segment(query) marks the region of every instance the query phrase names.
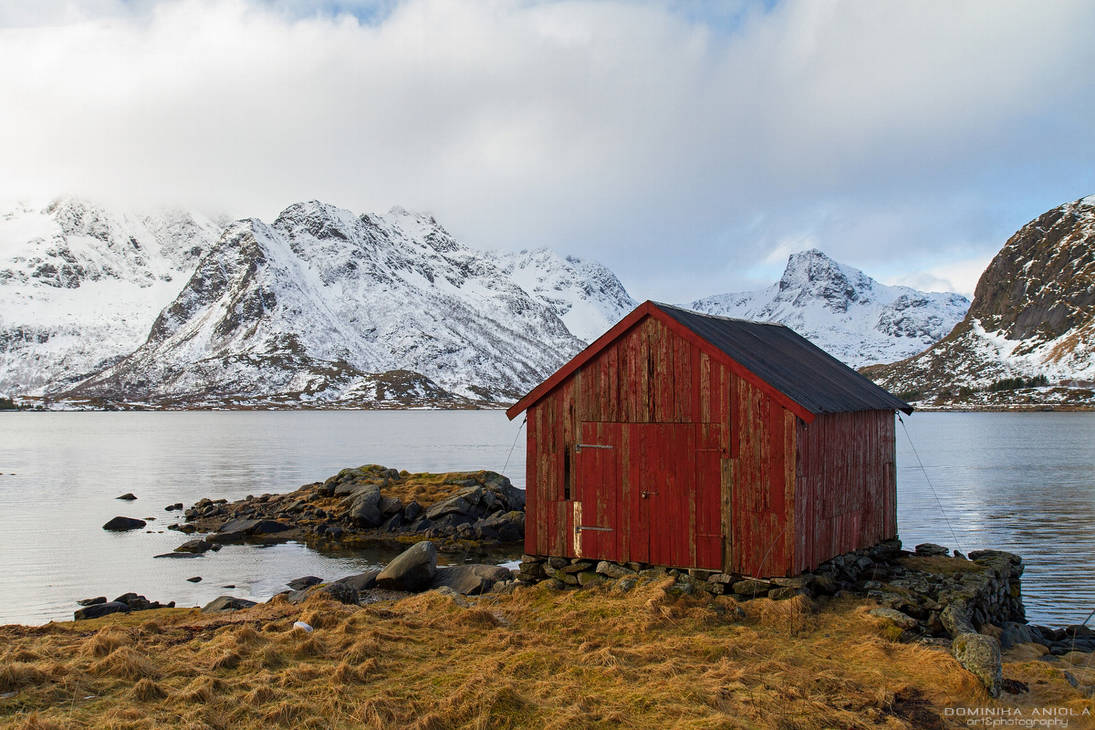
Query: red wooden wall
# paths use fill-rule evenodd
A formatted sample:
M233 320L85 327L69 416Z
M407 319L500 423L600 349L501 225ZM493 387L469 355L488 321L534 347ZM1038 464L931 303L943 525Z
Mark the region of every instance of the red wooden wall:
M820 415L808 426L799 422L797 440L798 486L795 498L795 522L805 527L796 533L794 572L809 570L833 556L871 545L897 536L894 414L890 411L860 411L855 412Z
M723 570L761 576L793 575L837 555L896 535L893 414L884 410L819 416L808 425L778 402L769 389L714 358L692 339L681 337L656 318L646 316L527 409L527 508L525 549L529 554L595 558ZM574 449L579 442L606 445L612 449ZM585 531L575 540L577 526L611 528Z
M575 557L574 502L581 502L583 525L613 527L613 534L583 532L582 553L606 556L610 539L617 560L647 562L650 549L678 567L722 568L723 492L729 446L730 371L692 343L676 336L658 320L647 316L527 410L527 487L526 553ZM580 469L595 482L605 473L613 472L620 492L610 498L577 478ZM575 453L579 437L613 443L620 467L607 464L607 450L588 449ZM628 424L665 424L655 429L631 428ZM649 538L634 531L650 529Z

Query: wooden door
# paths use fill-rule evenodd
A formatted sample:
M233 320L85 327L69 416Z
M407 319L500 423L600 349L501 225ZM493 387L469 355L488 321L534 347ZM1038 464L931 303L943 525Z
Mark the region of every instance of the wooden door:
M619 541L621 525L620 512L621 477L620 472L622 446L621 441L622 424L602 422L582 423L579 442L575 445L576 481L576 506L574 510L574 548L576 556L591 559L622 562L626 559L620 554Z
M722 566L721 476L723 459L722 430L718 424L681 423L642 423L634 424L589 422L581 424L581 439L575 450L577 484L574 511L574 548L577 556L621 562L634 561L663 566L720 570Z

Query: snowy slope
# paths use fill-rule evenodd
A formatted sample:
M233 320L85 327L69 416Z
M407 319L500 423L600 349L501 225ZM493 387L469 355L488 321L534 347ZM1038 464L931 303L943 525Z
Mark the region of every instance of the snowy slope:
M518 286L495 256L459 245L433 218L396 208L384 215L360 215L314 201L290 206L270 225L251 218L231 224L201 262L180 294L157 318L145 343L127 358L60 395L66 397L148 402L167 405L266 401L323 404L400 404L400 396L389 393L385 403L361 384L378 376L390 391L393 378L403 384L404 404L502 402L521 396L585 345L569 331L556 312Z
M1015 402L1020 395L1034 400L1095 401L1091 386L1095 383L1095 195L1054 208L1022 227L1008 241L986 269L976 287L974 300L966 317L942 341L913 358L866 371L874 379L894 391L919 394L917 398L942 404L952 402ZM991 391L991 386L1011 377L1028 379L1043 375L1049 383L1040 395ZM1066 389L1053 390L1058 386L1076 386Z
M179 292L200 256L208 250L222 228L219 223L194 213L175 210L148 212L113 212L81 200L61 198L44 207L17 206L0 214L0 394L33 392L46 385L92 371L107 361L130 352L142 343L154 318Z
M536 300L551 308L562 320L572 334L587 343L592 342L637 306L638 302L633 299L613 272L597 262L587 261L571 256L564 257L548 249L538 249L533 251L501 252L496 254L501 269Z
M836 262L820 251L814 249L791 255L780 281L763 290L707 297L684 306L706 313L785 324L852 367L901 359L920 352L943 337L964 315L970 303L966 298L954 293L928 293L901 286L884 286L859 270Z

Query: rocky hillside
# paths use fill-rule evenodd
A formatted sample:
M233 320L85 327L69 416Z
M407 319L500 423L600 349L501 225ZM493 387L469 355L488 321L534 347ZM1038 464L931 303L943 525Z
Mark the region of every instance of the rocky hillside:
M199 260L212 246L224 225L196 213L177 210L118 212L75 199L59 199L42 209L23 205L0 214L0 394L25 393L67 382L74 377L94 371L140 346L156 316L179 292Z
M542 252L512 256L478 251L459 244L435 219L396 208L384 215L362 215L313 201L289 206L271 225L253 218L232 223L203 258L179 294L153 321L146 341L132 353L73 386L51 391L51 397L74 401L142 403L157 406L382 406L461 405L508 402L522 395L585 345L563 320L576 314L584 329L604 329L630 307L630 299L616 278L601 268ZM517 282L532 277L540 284L530 293ZM585 270L599 273L595 280L582 279ZM537 262L547 268L529 273Z
M685 306L706 313L756 320L781 322L851 366L856 367L872 363L889 362L920 352L944 336L962 318L970 304L966 298L954 293L927 293L907 287L882 285L858 269L838 263L817 249L791 254L781 280L764 290L717 295L695 301Z
M883 386L929 405L968 404L1095 404L1095 195L1053 208L1021 228L1006 243L979 280L968 314L945 338L921 354L896 363L863 370Z

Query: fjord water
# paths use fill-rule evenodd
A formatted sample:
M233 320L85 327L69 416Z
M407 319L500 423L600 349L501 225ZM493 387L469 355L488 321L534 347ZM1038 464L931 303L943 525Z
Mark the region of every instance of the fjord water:
M264 600L284 588L287 580L309 574L332 579L367 569L391 557L375 553L322 554L295 543L266 547L231 545L206 557L183 560L152 559L188 538L165 527L183 518L162 508L177 501L188 505L203 496L231 498L285 490L325 478L346 466L373 463L414 471L501 470L518 486L524 486L524 434L499 411L267 412L2 413L0 423L0 623L38 623L71 618L77 598L137 591L152 600L197 606L223 593ZM927 472L926 479L899 424L897 434L899 529L906 546L929 540L967 551L986 547L1013 550L1026 558L1025 599L1031 621L1060 624L1082 621L1095 606L1095 417L1081 413L968 414L918 413L904 419ZM118 534L102 531L101 525L115 515L157 518L144 530ZM114 500L126 491L137 495L135 503ZM200 584L185 581L190 576L202 576Z

